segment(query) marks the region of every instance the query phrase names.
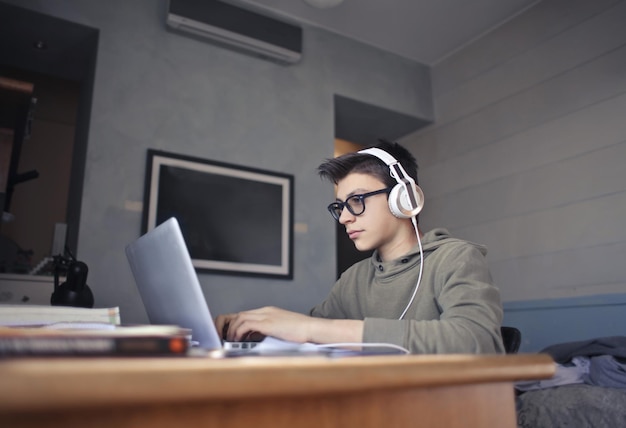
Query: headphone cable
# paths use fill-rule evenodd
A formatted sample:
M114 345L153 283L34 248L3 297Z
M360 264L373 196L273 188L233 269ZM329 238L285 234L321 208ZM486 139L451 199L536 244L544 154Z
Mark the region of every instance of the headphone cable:
M406 307L399 318L399 321L403 319L414 300L420 284L422 276L424 259L422 245L416 220L416 216L412 216L412 222L415 230L419 248L420 258L420 264L418 277L416 285L414 291L410 300Z

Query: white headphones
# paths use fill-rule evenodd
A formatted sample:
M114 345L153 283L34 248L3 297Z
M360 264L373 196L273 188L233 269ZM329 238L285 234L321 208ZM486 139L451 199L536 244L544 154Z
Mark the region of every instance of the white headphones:
M358 153L371 155L376 157L383 161L389 167L391 176L399 183L393 187L389 195L388 202L389 208L393 215L399 218L411 218L417 216L422 209L424 204L424 195L421 189L415 182L415 180L408 175L400 163L391 155L382 149L376 148L370 148L359 151Z

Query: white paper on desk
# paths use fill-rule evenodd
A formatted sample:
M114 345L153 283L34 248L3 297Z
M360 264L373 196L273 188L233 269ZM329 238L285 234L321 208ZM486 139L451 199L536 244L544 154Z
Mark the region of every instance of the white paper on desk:
M57 322L49 324L40 327L44 329L57 330L73 330L77 329L84 330L116 330L117 326L113 324L104 323L86 322Z
M278 351L303 352L319 352L318 346L312 343L302 343L287 341L269 336L264 339L253 349L260 352L274 352Z

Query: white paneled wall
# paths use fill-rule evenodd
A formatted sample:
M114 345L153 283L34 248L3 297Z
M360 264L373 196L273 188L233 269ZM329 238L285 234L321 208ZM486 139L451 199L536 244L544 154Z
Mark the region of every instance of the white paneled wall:
M626 292L626 109L626 1L547 0L435 66L432 71L436 113L435 124L402 140L416 156L420 167L420 181L427 198L421 222L424 229L440 226L448 227L455 236L487 244L490 264L504 301L527 300Z

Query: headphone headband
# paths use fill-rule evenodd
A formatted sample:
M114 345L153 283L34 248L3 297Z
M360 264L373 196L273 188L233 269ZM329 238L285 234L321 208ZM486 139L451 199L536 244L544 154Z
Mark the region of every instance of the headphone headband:
M390 167L394 164L399 163L395 158L385 151L381 149L373 147L359 151L358 153L365 154L369 154L379 158L384 162Z

